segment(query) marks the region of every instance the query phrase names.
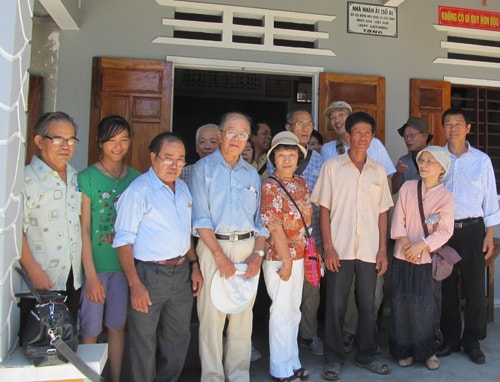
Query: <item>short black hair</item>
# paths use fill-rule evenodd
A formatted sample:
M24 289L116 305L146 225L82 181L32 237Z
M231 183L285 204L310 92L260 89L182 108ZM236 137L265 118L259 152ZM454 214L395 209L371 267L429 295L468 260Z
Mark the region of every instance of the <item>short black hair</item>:
M323 144L323 138L321 134L320 135L319 131L313 129L311 135L311 137L315 137L322 146Z
M149 151L154 154L158 155L161 150L162 146L164 142L174 142L178 141L182 143L184 146L184 142L183 139L179 136L173 133L169 132L163 132L154 137L151 142L149 146Z
M361 122L367 123L371 125L371 130L372 134L374 134L376 129L376 126L374 118L372 116L365 112L357 112L350 114L347 118L345 123L345 127L346 131L350 134L353 126Z
M446 116L451 115L461 115L463 116L467 126L468 125L470 124L470 118L468 114L463 110L461 108L455 107L451 107L444 112L442 116L442 124L444 127L444 123Z
M298 164L304 159L304 155L302 151L297 145L291 145L279 144L272 150L268 158L268 160L272 163L274 167L276 167L275 160L275 152L280 149L286 148L287 149L295 149L298 153Z

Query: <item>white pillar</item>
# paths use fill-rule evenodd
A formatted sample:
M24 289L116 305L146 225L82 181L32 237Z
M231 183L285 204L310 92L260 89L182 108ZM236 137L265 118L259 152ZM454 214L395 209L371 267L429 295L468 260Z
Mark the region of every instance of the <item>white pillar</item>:
M29 76L27 71L30 61L30 42L32 30L32 19L33 0L2 0L0 6L0 168L0 363L6 359L9 351L16 345L19 317L19 313L13 295L13 289L18 290L19 281L16 274L13 286L12 266L20 255L21 247L22 217L22 208L21 191L23 186L26 128L26 118L28 83Z

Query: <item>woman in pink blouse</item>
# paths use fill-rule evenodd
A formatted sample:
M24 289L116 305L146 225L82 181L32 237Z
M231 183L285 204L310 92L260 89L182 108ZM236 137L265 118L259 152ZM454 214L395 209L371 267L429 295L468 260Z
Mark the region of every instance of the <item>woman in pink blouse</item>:
M298 162L306 156L306 149L300 145L295 134L287 131L279 133L272 139L272 146L268 152L268 158L276 169L272 176L262 185L261 208L261 220L271 234L266 243L266 252L262 267L267 290L272 302L270 309L269 330L270 360L270 373L274 381L287 382L299 382L308 378L310 373L301 366L297 342L298 328L301 316L300 308L304 275L304 249L306 244L305 229L301 216L302 214L307 226L311 224L312 207L310 201L308 188L304 179L294 174ZM300 212L290 198L294 200L300 210Z
M429 370L439 369L439 360L435 354L435 334L440 314L441 283L433 279L430 252L437 250L447 242L453 233L454 225L454 210L453 195L441 182L448 172L451 161L448 151L439 146L428 146L417 154L417 162L422 181L423 208L429 236L425 237L418 202L418 180L407 181L402 185L392 219L391 230L391 238L396 239L392 269L392 301L390 347L391 354L397 358L399 366L404 367L411 366L415 361L424 363Z

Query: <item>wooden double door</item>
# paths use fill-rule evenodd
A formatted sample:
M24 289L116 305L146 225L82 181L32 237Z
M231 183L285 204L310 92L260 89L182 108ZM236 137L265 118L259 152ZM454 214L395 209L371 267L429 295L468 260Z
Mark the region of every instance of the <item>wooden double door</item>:
M99 158L95 139L99 121L104 117L111 114L119 114L131 123L133 136L132 147L128 157L128 164L142 172L146 171L150 165L148 146L153 137L162 131L171 131L172 99L172 63L164 61L96 57L93 61L89 138L89 164L94 162ZM336 73L320 73L319 99L318 103L319 129L326 141L336 139L335 132L329 128L327 119L322 113L332 101L343 100L351 104L355 111L365 111L375 118L377 126L376 136L383 142L385 141L385 77ZM434 137L433 144L444 144L440 120L442 112L450 106L451 85L447 82L440 81L410 80L410 114L427 119Z

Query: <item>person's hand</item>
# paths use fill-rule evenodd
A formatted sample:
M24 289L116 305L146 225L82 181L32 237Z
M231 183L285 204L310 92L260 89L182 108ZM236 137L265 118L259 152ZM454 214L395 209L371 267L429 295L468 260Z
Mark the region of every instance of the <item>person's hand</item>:
M215 254L215 261L221 277L228 278L232 277L235 274L236 270L233 262L222 252Z
M45 291L47 291L53 288L54 286L50 278L40 267L36 267L30 271L27 270L28 275L33 285L36 290Z
M103 304L105 300L105 291L103 286L98 276L94 275L86 278L86 287L85 285L87 299L92 302L97 303Z
M334 272L338 272L340 269L340 263L339 256L335 249L333 248L325 248L324 251L324 263L327 270Z
M491 235L487 234L484 239L483 242L482 252L485 253L485 260L487 263L493 254L494 246L494 239L493 235Z
M292 271L293 259L289 259L291 260L284 261L282 264L282 266L277 272L280 278L284 281L288 281L290 278Z
M388 266L388 262L386 252L385 250L379 250L376 257L376 262L375 267L378 276L382 276L387 270Z
M144 313L148 313L149 307L152 303L150 299L148 290L144 286L140 281L130 287L130 296L132 308L140 312Z
M405 163L403 161L399 160L396 166L397 172L401 174L409 170L409 166Z
M419 264L421 263L421 259L422 253L426 246L426 244L422 241L418 242L409 244L404 247L403 248L403 254L406 260L410 262L415 264Z
M192 293L193 297L197 297L200 293L203 285L203 277L198 263L192 265L191 272L191 277Z
M256 276L259 272L261 267L262 261L262 257L255 253L251 254L246 260L246 263L248 266L247 270L244 275L244 278L251 278Z

